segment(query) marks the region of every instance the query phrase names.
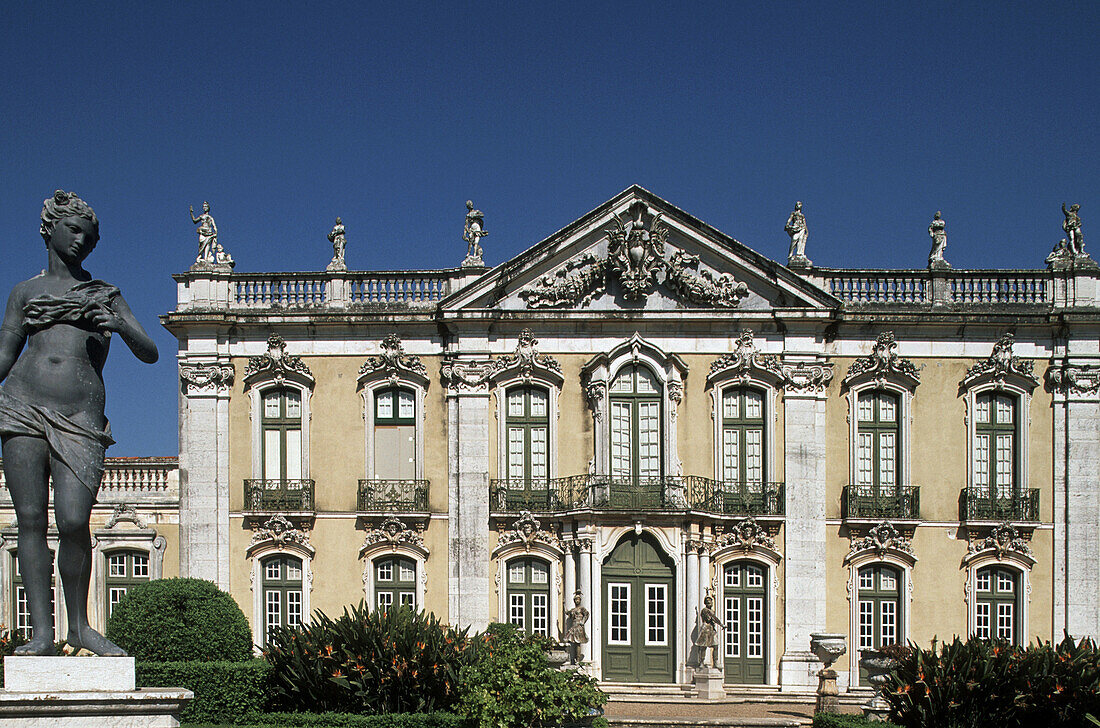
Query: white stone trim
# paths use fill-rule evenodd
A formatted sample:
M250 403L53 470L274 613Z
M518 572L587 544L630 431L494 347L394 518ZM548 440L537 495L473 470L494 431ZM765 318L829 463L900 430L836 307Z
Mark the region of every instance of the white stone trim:
M572 595L567 595L562 592L563 563L564 552L543 543L532 542L527 547L520 543L514 543L495 549L493 555L496 565L495 589L498 597L498 605L497 622L508 623L508 589L507 566L508 562L517 558L536 558L548 562L549 621L550 637L560 640L561 634L562 605L566 597L572 600Z
M0 612L10 629L16 630L16 616L14 608L14 595L13 582L18 570L17 560L12 554L17 551L17 534L14 528L6 528L0 534L0 566L2 570L3 578L0 584L0 598L3 602ZM67 616L56 555L59 544L59 537L55 526L51 524L47 532L47 546L55 554L53 579L54 587L54 612L55 640L64 639L68 632Z
M1030 638L1029 625L1029 605L1031 598L1030 574L1035 561L1026 556L1009 551L1000 556L991 550L974 555L966 564L966 580L964 590L964 595L967 611L967 636L973 636L976 631L976 607L977 603L976 582L977 571L990 566L1003 566L1019 574L1021 578L1020 583L1020 594L1016 595L1020 613L1018 618L1019 630L1019 645L1027 646Z
M415 588L416 608L423 609L425 605L427 578L426 560L428 555L427 549L406 543L396 544L381 542L376 544L366 545L360 549L359 558L363 561L362 580L364 592L364 599L368 609L374 609L375 570L374 563L379 558L391 556L402 556L413 560L416 568Z
M776 642L778 638L777 631L776 607L778 599L778 569L781 557L775 552L758 545L748 550L731 545L714 553L711 561L714 571L713 579L721 588L725 588L723 575L725 566L735 562L746 561L761 565L767 569L766 580L766 598L768 606L766 664L765 684L771 686L779 686ZM723 652L724 665L724 640L719 647ZM716 607L720 603L716 600Z
M752 378L744 380L732 374L728 376L718 376L707 385L711 401L712 433L712 460L714 479L719 482L723 481L722 440L722 399L726 389L735 388L747 388L759 391L763 394L764 404L763 420L765 429L764 436L764 483L775 483L776 434L778 390L762 379Z
M521 386L532 386L544 388L548 393L547 417L548 421L548 446L547 459L548 477L552 479L558 477L558 420L560 416L558 402L562 383L535 375L528 378L520 375L494 381L492 393L496 401L497 441L497 478L503 479L508 477L507 457L508 453L507 428L507 390L512 387Z
M913 596L912 569L916 562L916 558L890 550L880 557L875 551L866 551L852 555L847 564L849 572L847 584L847 596L849 603L849 622L848 651L849 665L848 686L849 690L859 687L859 678L858 573L861 568L879 563L889 565L898 569L901 573L902 582L899 587L902 614L899 623L899 642L903 644L909 639Z
M360 378L359 383L365 424L364 445L364 478L369 480L377 478L374 459L375 434L374 417L374 396L380 389L401 388L412 391L414 395L415 419L415 479L420 480L424 478L424 412L427 384L421 384L419 379L398 376L396 380L381 376Z
M304 479L308 479L312 476L309 464L310 454L311 397L314 389L311 385L290 379L278 379L264 377L253 381L250 385L248 392L250 400L250 418L253 478L261 478L263 471L263 447L262 416L263 394L274 389L288 389L299 392L301 402L302 462L302 474Z
M965 393L965 421L967 429L967 487L974 487L974 459L976 447L976 401L979 394L994 393L1005 393L1015 397L1017 406L1016 411L1017 442L1015 487L1017 492L1026 492L1029 481L1029 443L1031 418L1030 409L1032 390L1007 381L1002 383L988 381L969 387ZM996 484L990 483L990 489L996 489Z
M142 528L132 529L113 528L93 531L93 552L88 605L89 622L101 632L105 631L107 622L106 559L110 553L118 551L134 551L146 554L149 561L149 581L161 579L163 574L163 560L167 541L153 529Z
M863 394L875 391L884 391L897 395L899 399L898 423L899 427L899 443L898 454L900 465L897 487L911 485L911 435L913 427L912 402L914 390L890 380L882 381L869 380L854 384L847 389L849 432L849 484L857 484L858 451L858 399Z
M255 652L261 648L265 640L262 630L264 619L264 610L262 561L276 555L289 555L302 560L302 624L308 624L311 616L311 593L313 586L312 560L314 553L314 549L295 543L278 544L272 541L258 543L248 551L252 563L250 574L250 587L253 597L252 634Z

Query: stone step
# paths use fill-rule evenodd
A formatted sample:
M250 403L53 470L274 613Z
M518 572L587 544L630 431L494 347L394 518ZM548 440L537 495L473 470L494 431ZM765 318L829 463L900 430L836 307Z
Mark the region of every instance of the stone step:
M714 726L745 728L800 728L811 724L809 720L804 721L794 718L776 718L764 717L742 718L670 718L608 718L609 728L700 728Z

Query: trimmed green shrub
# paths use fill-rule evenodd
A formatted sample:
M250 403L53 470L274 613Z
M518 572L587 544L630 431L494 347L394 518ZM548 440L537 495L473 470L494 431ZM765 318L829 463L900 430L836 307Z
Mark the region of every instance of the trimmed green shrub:
M456 690L468 640L466 630L457 631L445 626L433 615L406 607L369 611L361 601L356 607L345 608L342 616L334 620L316 611L309 624L296 627L280 627L274 632L263 654L274 668L273 693L276 706L290 710L386 713L423 713L451 709L457 698Z
M367 715L328 712L324 713L272 713L247 715L236 725L251 728L465 728L465 721L457 716L447 713L430 713ZM187 728L201 728L198 726L190 726Z
M107 636L139 661L244 661L252 658L252 641L248 622L233 598L209 581L187 578L173 578L151 581L132 588L114 608L107 625Z
M267 706L271 667L264 660L255 659L245 662L210 661L164 662L135 662L137 687L184 687L194 692L195 698L183 711L181 719L186 722L232 722L244 715L264 710Z
M1026 648L1014 646L1004 641L972 638L965 642L956 638L938 648L935 640L928 651L913 646L897 651L901 665L890 678L885 697L891 703L891 719L905 728L966 728L995 725L1009 728L1037 726L1056 728L1086 725L1086 713L1100 714L1100 653L1091 639L1078 642L1067 636L1058 646L1039 642Z
M861 715L851 714L823 713L816 713L813 719L812 728L898 728L893 723L872 721Z
M572 670L556 670L550 667L546 655L549 640L525 634L512 625L491 624L486 632L475 637L470 649L473 655L461 671L457 712L470 719L471 725L480 728L546 728L584 721L594 714L598 716L608 697L599 690L596 680ZM605 719L598 717L592 723L596 726L607 726Z

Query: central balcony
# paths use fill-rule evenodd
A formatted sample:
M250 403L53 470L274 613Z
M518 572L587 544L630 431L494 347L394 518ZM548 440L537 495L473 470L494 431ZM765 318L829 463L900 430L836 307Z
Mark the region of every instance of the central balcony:
M429 481L413 479L360 479L358 487L357 512L364 513L390 512L397 513L428 513L428 499Z
M1039 503L1039 489L1030 489L1014 493L999 493L995 488L992 492L988 487L966 487L960 495L960 517L961 521L1040 522Z
M784 511L783 483L729 483L696 476L676 476L631 480L594 475L582 475L544 480L504 479L492 480L490 484L490 510L494 513L516 513L523 511L554 513L576 510L597 510L630 512L651 511L696 511L718 515L782 515Z
M244 484L244 511L260 514L269 513L312 513L314 509L314 479L245 479Z
M882 519L920 520L919 486L878 486L866 484L857 484L845 486L842 496L842 517L847 520Z

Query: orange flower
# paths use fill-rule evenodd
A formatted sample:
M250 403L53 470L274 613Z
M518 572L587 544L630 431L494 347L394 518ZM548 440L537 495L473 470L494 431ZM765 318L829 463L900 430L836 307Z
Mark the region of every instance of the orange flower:
M325 654L329 656L333 655L334 649L331 645L327 645L325 648Z
M339 669L336 669L332 674L333 679L334 678L340 678L344 677L344 673Z

